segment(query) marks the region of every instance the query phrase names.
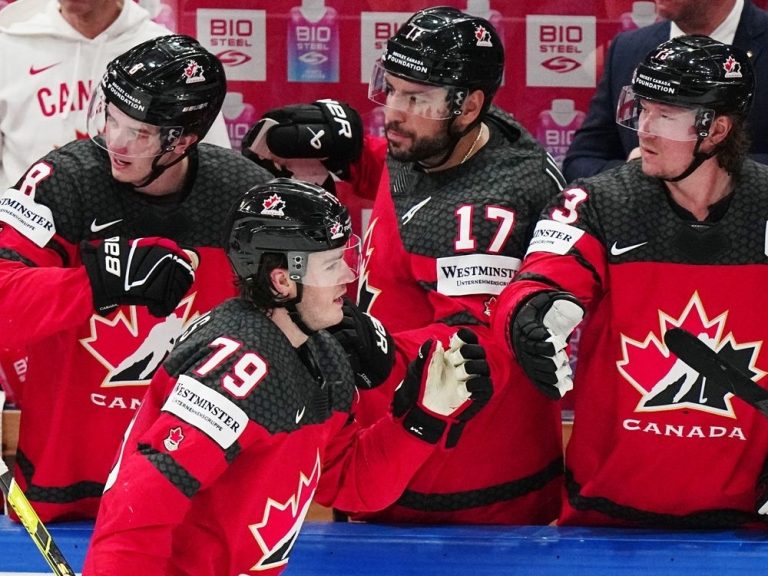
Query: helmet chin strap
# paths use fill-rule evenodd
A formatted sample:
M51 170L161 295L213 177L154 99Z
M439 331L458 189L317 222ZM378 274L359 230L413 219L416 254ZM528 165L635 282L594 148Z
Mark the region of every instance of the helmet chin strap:
M677 176L672 178L661 178L668 182L677 182L686 178L694 172L702 163L715 155L715 150L709 153L701 152L700 147L704 137L699 136L696 143L693 153L693 160L683 172Z
M297 289L297 293L296 297L285 303L284 306L288 313L289 317L298 328L307 336L311 336L317 332L317 331L310 328L306 324L296 306L301 301L303 294L303 286L300 282L296 282Z
M418 166L427 171L433 171L441 167L446 164L454 152L456 147L461 140L476 124L472 123L459 133L452 134L451 129L455 121L458 116L453 116L448 124L449 144L444 155L441 158L436 164L426 165L422 161L417 161Z
M458 143L464 134L456 134L452 135L450 129L453 125L456 119L456 115L450 119L448 126L449 144L444 154L436 164L427 165L420 161L415 162L421 168L427 171L432 171L438 169L446 163L453 153Z
M171 150L168 150L157 156L153 160L150 172L148 176L143 181L133 186L136 188L142 188L147 186L156 180L168 169L183 160L188 154L191 147L189 147L173 161L165 165L159 165L158 162L164 155Z

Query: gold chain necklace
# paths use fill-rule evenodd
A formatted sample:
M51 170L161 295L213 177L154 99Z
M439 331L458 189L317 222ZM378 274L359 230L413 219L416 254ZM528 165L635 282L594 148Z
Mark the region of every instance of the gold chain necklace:
M462 159L456 166L464 164L472 154L474 152L477 145L483 135L485 129L485 125L481 123L480 125L480 129L471 146L465 154ZM420 166L422 171L429 174L433 172L445 163L443 163L434 168L429 168L422 165Z
M471 146L466 153L462 159L458 164L461 165L471 156L475 149L477 144L481 138L484 132L485 125L481 123L478 133Z

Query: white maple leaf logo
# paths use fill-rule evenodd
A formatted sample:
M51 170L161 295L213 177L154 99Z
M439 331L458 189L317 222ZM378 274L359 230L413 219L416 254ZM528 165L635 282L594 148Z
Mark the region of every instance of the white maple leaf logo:
M271 569L284 565L288 562L290 553L306 516L318 485L321 471L320 456L318 451L313 468L309 478L301 471L296 493L283 502L269 498L266 503L262 520L256 524L248 525L262 552L262 556L259 560L251 569L256 571Z

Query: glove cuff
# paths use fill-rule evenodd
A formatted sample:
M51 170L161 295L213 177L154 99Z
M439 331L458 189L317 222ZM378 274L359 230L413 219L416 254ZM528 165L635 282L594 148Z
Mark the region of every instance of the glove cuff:
M437 444L443 436L447 427L447 421L427 413L418 406L414 406L405 416L402 422L406 430L411 434L431 444Z
M97 248L85 240L81 245L81 258L86 270L89 280L95 312L104 317L119 306L115 298L108 297L114 292L113 281L104 278L99 254Z

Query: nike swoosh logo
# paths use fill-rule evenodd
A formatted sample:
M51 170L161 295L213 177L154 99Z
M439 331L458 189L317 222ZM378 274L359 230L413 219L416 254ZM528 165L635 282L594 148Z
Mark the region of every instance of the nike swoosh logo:
M98 224L95 218L90 227L91 232L95 233L103 230L109 227L122 221L122 219L120 219L109 222L102 224Z
M642 246L646 245L648 241L632 245L619 248L615 241L610 250L611 255L615 256L619 256Z
M62 62L58 62L50 65L39 68L35 68L34 66L30 66L29 70L29 74L32 75L36 75L52 68L59 65Z
M303 419L305 413L306 407L306 405L299 410L297 411L295 420L297 424Z
M430 201L431 201L432 197L430 196L425 199L412 207L403 215L401 219L403 225L407 224L415 215L417 211L421 209L424 206Z

